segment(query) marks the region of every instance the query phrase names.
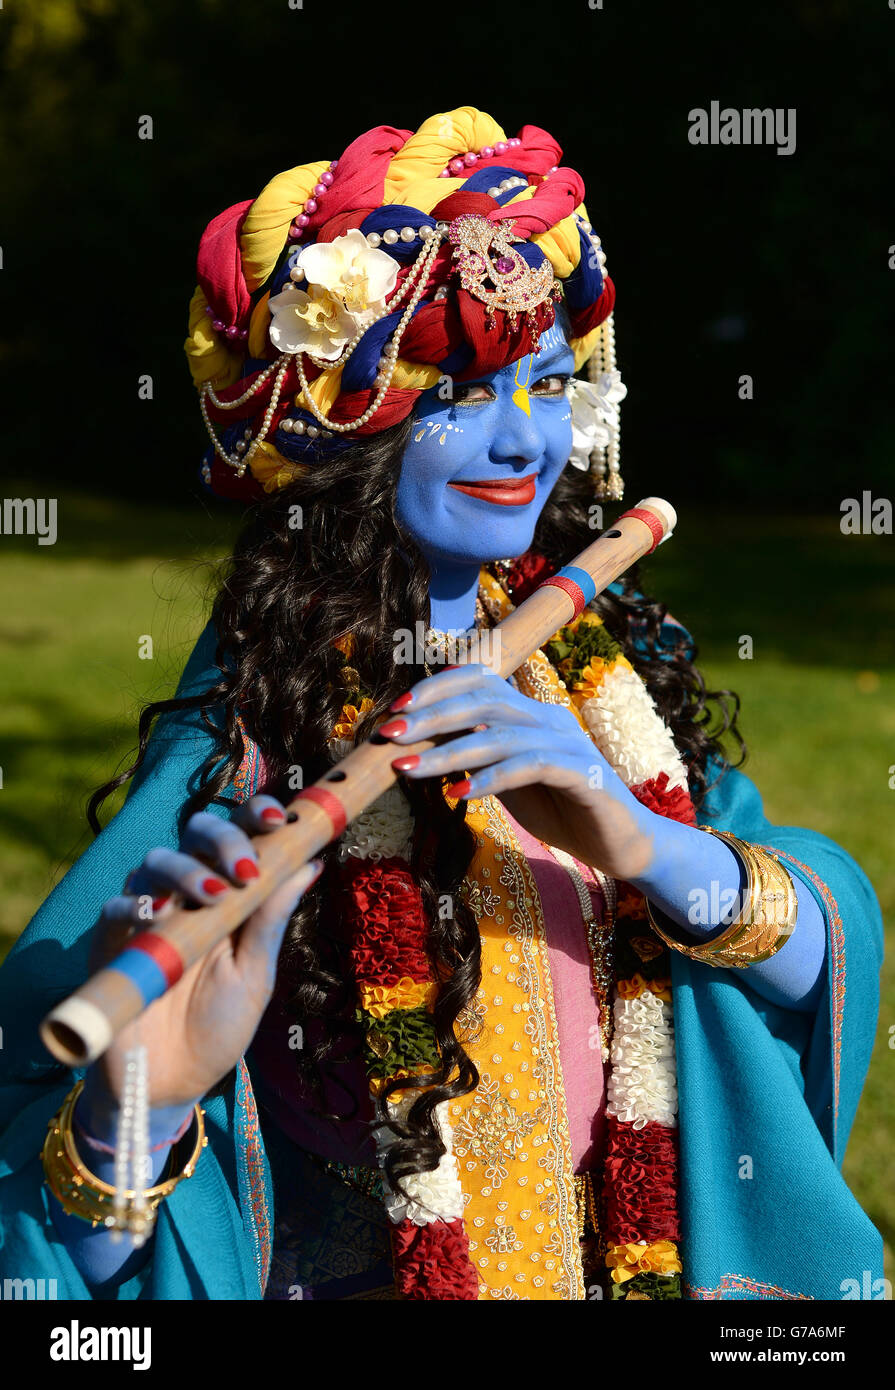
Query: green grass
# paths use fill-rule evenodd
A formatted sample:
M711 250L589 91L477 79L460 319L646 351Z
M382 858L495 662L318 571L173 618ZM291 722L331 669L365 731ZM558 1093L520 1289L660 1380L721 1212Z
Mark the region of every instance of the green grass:
M143 701L169 695L203 623L213 558L227 548L227 527L213 518L131 507L72 496L59 501L59 538L55 547L41 547L26 537L0 537L0 767L4 786L0 795L0 860L4 890L0 951L2 955L60 876L90 840L83 811L90 791L113 775L136 744L136 716ZM140 658L141 638L153 637L153 659Z
M895 584L891 537L842 537L837 519L736 515L719 530L717 516L687 510L675 536L646 564L645 583L697 637L709 686L736 688L742 698L741 724L752 753L745 769L761 790L772 821L811 826L835 839L857 858L876 886L887 922L895 910L895 792L888 783L895 760ZM205 618L212 559L225 553L234 529L229 519L67 496L60 499L58 543L39 548L33 539L0 537L0 767L0 862L4 887L0 955L88 841L82 809L89 791L120 767L135 741L136 715L141 702L169 694ZM895 1022L895 970L887 959L877 1043L845 1166L846 1178L862 1205L893 1246L895 1221L888 1182L895 1107L889 1029ZM153 637L154 657L140 660L138 643L146 635ZM752 660L737 656L744 635L752 637Z

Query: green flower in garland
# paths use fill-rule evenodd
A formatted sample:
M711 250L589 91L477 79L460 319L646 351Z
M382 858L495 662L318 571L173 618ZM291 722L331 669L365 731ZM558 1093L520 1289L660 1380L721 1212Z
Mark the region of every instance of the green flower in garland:
M438 1067L439 1059L432 1016L423 1005L414 1008L393 1010L381 1018L375 1018L364 1010L357 1010L357 1019L364 1026L366 1041L364 1049L368 1076L378 1078L387 1078L401 1070L411 1070L422 1065Z
M662 1275L651 1273L642 1273L622 1284L611 1283L610 1296L613 1301L626 1300L633 1294L638 1299L653 1301L681 1299L680 1274Z
M583 680L584 674L593 660L611 662L620 654L621 648L602 623L590 621L579 621L576 626L563 627L544 648L545 653L558 670L568 688L572 689Z
M336 683L338 688L342 691L345 702L359 706L364 698L372 698L372 693L362 682L359 673L353 664L353 660L342 647L336 647L336 652L340 667ZM353 651L353 642L349 649Z

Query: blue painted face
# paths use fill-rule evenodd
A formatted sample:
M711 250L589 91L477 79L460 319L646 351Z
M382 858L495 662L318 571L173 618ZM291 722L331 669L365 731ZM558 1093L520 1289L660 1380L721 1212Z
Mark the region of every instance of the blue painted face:
M438 386L424 393L418 401L409 443L404 454L396 501L396 516L422 549L434 573L476 570L486 561L519 556L529 548L540 512L571 452L571 407L563 387L574 371L574 357L559 324L541 334L539 354L531 354L474 383L453 383L453 400L440 400Z

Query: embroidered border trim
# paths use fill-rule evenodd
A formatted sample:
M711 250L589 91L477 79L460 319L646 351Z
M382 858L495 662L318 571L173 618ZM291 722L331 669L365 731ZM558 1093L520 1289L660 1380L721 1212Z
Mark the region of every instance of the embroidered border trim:
M272 1257L272 1223L266 1183L266 1163L250 1075L244 1058L239 1059L236 1095L237 1113L236 1117L237 1131L245 1141L237 1150L237 1170L240 1176L240 1193L248 1198L246 1214L253 1238L254 1253L262 1298L266 1289ZM256 791L260 774L260 749L248 734L241 716L236 715L244 746L243 760L233 782L234 793L239 802L246 802Z
M243 1115L242 1121L237 1115L237 1124L244 1140L244 1174L249 1204L248 1214L254 1237L256 1261L262 1298L266 1288L272 1256L271 1222L266 1190L266 1162L260 1132L260 1127L249 1073L244 1059L240 1058L238 1065L239 1084L237 1088L236 1103Z
M749 1277L732 1274L724 1274L718 1287L706 1288L685 1284L684 1288L687 1298L710 1300L722 1300L726 1294L733 1292L751 1293L760 1298L784 1300L814 1301L810 1295L791 1291L755 1280Z
M236 798L241 802L248 800L255 792L259 778L259 746L249 737L241 716L237 713L237 721L243 742L243 759L233 781L233 787Z
M771 846L759 845L758 847L789 861L799 869L816 887L826 906L830 923L830 944L833 955L832 986L831 996L833 1048L833 1138L835 1146L838 1125L842 1029L846 989L846 972L844 930L837 903L830 889L814 870L788 853Z
M558 1030L547 953L545 928L538 890L525 856L495 797L484 797L481 804L487 815L485 830L502 848L512 851L505 859L500 880L512 895L516 904L508 931L519 943L521 962L530 984L528 995L530 1007L526 1030L538 1048L538 1062L532 1073L542 1081L550 1111L548 1126L555 1166L547 1169L554 1177L558 1203L557 1217L562 1246L561 1255L568 1279L556 1281L551 1287L562 1299L583 1300L585 1295L577 1226L577 1212L573 1173L573 1164L559 1051ZM526 923L522 908L528 899L531 903L530 925Z

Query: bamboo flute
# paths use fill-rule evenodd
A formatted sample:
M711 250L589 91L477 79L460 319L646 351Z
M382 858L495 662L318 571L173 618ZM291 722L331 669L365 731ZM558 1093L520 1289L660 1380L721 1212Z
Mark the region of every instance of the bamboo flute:
M41 1026L41 1038L52 1054L69 1065L83 1066L100 1056L118 1033L213 946L238 927L287 878L301 868L399 778L390 765L395 758L433 747L431 740L398 747L375 739L358 746L314 785L299 792L286 809L297 818L256 841L260 876L238 891L225 893L212 905L190 910L181 908L133 938L123 952L48 1013ZM648 498L626 512L573 561L544 583L492 631L498 636L493 663L504 678L510 675L561 627L569 623L594 596L670 535L677 520L672 506L660 498ZM158 969L153 974L165 982L159 989L147 989L146 972L127 968L136 949L151 957Z

